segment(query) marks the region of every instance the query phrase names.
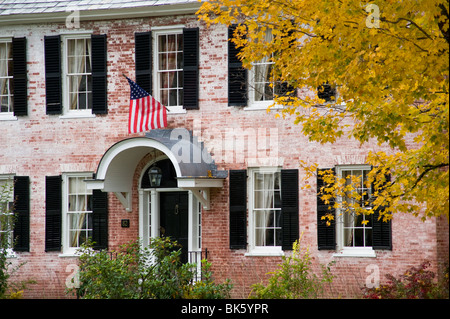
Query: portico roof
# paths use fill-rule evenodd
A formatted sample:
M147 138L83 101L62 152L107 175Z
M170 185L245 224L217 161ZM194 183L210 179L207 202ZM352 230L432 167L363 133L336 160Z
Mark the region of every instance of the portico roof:
M134 173L138 164L144 156L155 150L159 151L169 158L175 168L177 179L177 187L193 191L195 196L202 202L205 208L209 208L209 187L223 187L223 181L227 176L227 171L219 171L212 158L201 142L186 129L159 129L148 132L145 137L130 138L118 142L110 147L105 153L99 163L94 179L86 181L89 189L99 189L105 192L114 192L129 211L131 208L131 194Z

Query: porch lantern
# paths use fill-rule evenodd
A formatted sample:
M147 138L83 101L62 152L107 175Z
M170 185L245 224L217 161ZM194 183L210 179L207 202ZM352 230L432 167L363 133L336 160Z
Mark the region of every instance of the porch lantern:
M160 168L154 165L149 169L148 174L150 183L150 187L159 187L161 183L162 176L162 172Z

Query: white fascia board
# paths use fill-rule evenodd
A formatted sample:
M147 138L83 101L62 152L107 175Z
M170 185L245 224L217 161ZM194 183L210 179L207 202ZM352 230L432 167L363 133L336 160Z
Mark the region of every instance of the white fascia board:
M223 179L207 178L178 178L177 181L177 186L180 188L204 188L219 187L219 188L223 187Z
M80 10L79 21L88 21L114 19L136 18L174 15L193 14L200 8L201 4L200 2L193 2L191 3L175 4L165 5L149 6L115 9L82 10ZM22 14L4 15L0 15L0 25L27 24L34 24L54 22L60 23L65 22L69 15L74 12L69 10L65 11L49 13Z

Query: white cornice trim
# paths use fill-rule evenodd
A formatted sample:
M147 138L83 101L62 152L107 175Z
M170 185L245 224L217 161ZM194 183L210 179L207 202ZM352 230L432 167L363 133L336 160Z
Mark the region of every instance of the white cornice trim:
M189 3L151 6L115 9L81 10L80 13L80 21L89 21L115 19L136 18L174 15L193 14L200 8L201 4L200 2L193 2ZM72 11L61 11L63 12L47 13L23 14L0 16L0 26L18 24L33 24L53 22L60 23L65 22L68 16L74 12Z

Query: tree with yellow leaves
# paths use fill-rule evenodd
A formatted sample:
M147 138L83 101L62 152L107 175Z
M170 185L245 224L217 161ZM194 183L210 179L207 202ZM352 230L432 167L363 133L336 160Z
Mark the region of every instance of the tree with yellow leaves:
M335 176L331 171L322 174L326 186L321 189L323 200L339 195L353 198L351 210L370 214L374 211L362 209L368 202L362 204L359 199L366 197L373 209L383 208L380 214L387 221L397 212L411 213L424 219L434 216L449 216L449 0L364 1L364 0L210 0L203 3L197 15L208 24L236 25L233 41L240 50L240 58L245 68L250 69L254 63L266 57L273 65L271 73L273 83L287 82L290 88L307 89L315 94L285 94L275 97L275 103L284 107L277 117L293 117L303 133L312 141L323 143L333 143L339 138L355 139L362 144L375 141L390 148L389 152L370 152L367 162L374 167L369 174L368 182L373 186L373 197L357 193L349 186L359 183L353 179L350 183ZM308 177L316 173L317 163L302 163ZM267 30L271 30L272 37L266 37Z

